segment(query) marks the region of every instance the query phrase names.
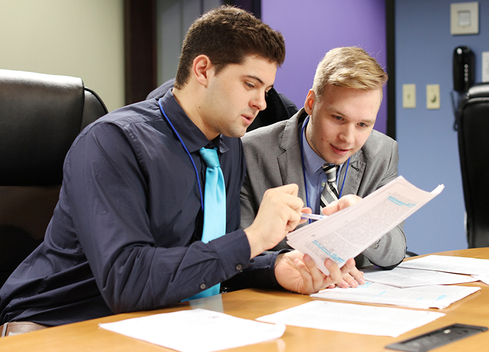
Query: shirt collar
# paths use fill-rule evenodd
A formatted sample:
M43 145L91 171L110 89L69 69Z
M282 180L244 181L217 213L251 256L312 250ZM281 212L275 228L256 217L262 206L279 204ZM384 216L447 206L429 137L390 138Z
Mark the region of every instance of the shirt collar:
M161 105L163 108L166 115L174 127L185 144L190 153L196 152L203 147L209 147L216 146L221 154L229 151L229 147L226 145L222 135L220 135L212 141L209 141L202 131L200 130L186 114L180 105L179 105L170 89L160 100Z
M304 164L307 175L311 176L320 170L322 170L322 167L326 161L323 159L312 149L307 141L305 134L305 130L304 126L306 126L309 118L308 116L303 123L303 127L301 132L302 134L302 145L304 156Z

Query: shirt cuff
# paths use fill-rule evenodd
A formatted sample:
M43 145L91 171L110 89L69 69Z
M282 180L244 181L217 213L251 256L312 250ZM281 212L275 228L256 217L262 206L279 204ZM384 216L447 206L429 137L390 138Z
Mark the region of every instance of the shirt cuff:
M250 257L251 255L251 250L247 236L243 230L238 230L220 237L214 240L209 243L217 254L223 270L227 279L235 275L251 265Z

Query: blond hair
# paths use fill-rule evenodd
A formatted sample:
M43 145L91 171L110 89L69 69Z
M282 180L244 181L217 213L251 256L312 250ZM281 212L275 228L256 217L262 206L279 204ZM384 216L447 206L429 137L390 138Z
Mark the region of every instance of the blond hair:
M371 90L378 89L382 92L383 85L387 82L388 76L377 61L367 53L364 49L357 47L340 47L331 50L326 54L317 67L312 88L317 96L321 96L328 85L364 90Z

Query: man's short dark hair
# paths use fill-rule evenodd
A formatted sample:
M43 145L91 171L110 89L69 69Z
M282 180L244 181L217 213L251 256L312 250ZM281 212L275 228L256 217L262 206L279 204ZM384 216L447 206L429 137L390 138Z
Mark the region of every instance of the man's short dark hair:
M199 55L207 55L215 68L215 73L218 74L227 64L241 64L248 55L256 55L280 66L285 58L285 46L284 39L281 33L272 29L247 11L231 6L225 5L205 13L191 25L184 40L178 68L175 83L175 88L182 88L187 82L194 59Z

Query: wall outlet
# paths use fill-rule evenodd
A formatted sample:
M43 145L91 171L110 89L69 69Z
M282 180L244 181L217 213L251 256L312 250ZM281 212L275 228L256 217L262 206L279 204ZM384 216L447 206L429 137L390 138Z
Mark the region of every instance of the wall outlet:
M489 52L483 52L482 55L482 82L489 82Z

